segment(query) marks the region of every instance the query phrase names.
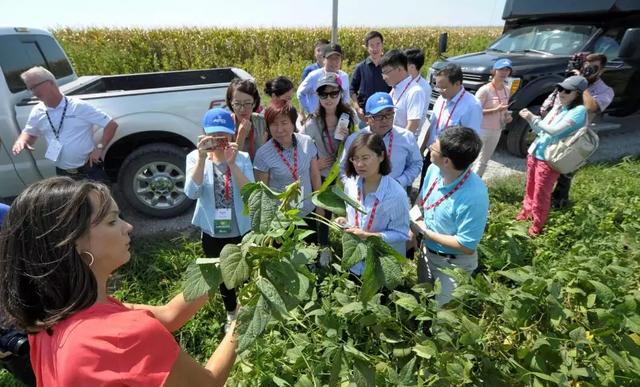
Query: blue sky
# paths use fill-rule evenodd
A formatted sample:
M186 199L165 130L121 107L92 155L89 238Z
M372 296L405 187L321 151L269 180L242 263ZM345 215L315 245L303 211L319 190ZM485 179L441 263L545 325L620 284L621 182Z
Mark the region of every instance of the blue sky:
M136 0L115 0L94 2L90 0L20 0L0 0L0 26L19 26L43 28L100 26L105 27L143 27L147 28L192 26L197 27L319 27L331 25L332 0ZM505 0L339 0L339 26L393 27L398 26L485 26L502 24L501 16Z

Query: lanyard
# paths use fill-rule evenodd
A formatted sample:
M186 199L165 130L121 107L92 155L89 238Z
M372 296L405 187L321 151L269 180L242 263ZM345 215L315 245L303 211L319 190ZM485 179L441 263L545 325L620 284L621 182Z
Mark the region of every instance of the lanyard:
M497 98L500 105L502 104L502 101L499 94L497 89L493 83L493 81L491 84L493 88ZM507 98L507 94L505 89L504 93L505 95L505 101Z
M465 93L465 90L463 90L461 95L456 102L452 110L449 115L444 127L445 128L447 128L458 104L463 98ZM446 100L444 100L442 105L436 123L436 132L439 132L440 127L439 125L440 121L444 108L446 104Z
M45 111L46 116L54 134L55 138L58 139L60 134L66 113L68 105L68 101L66 95L64 98L65 104L59 124L58 129L55 128L47 111Z
M389 159L390 160L391 160L394 135L393 128L388 132L390 133L389 138L389 143L387 151Z
M379 200L380 199L376 198L371 212L368 218L367 226L365 230L363 231L370 231L374 221L376 213L377 208L379 204ZM359 221L359 211L356 209L354 209L355 215L355 226L356 228L360 228ZM364 208L364 204L361 200L362 194L360 188L358 188L358 202L362 204Z
M413 81L413 79L411 79L407 84L396 101L395 101L394 105L398 106L397 105L406 91ZM392 98L395 94L395 90L396 89L392 90Z
M226 201L231 199L231 173L230 168L227 164L226 169L224 176L224 191ZM210 152L208 157L211 162L212 160L212 165L214 180L215 178L215 166L213 165L213 161L212 152Z
M328 129L328 127L325 132L328 142L329 150L331 154L335 154L335 149L332 138Z
M272 144L275 148L279 156L290 172L294 181L298 180L298 152L297 147L294 143L293 150L293 161L294 165L292 166L285 157L282 150L274 140Z
M424 207L428 198L432 192L435 188L440 179L436 178L425 195L421 200L420 198L419 204L427 211L433 209L439 205L454 194L458 190L459 190L466 181L470 175L472 169L469 169L455 187L450 191L435 202L431 204L425 208Z

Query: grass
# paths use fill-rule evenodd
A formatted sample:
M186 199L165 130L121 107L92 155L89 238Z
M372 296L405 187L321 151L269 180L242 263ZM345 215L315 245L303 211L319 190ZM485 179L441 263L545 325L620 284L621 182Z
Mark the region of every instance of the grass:
M573 206L561 211L553 211L542 235L534 239L526 238L508 238L521 254L499 254L500 249L513 249L514 246L504 246L504 232L520 232L524 235L527 225L512 221L520 206L524 184L524 177L519 175L498 179L490 185L491 208L488 229L480 248L482 271L493 271L520 265L536 265L536 261L551 254L572 254L575 246L600 244L603 235L623 243L629 254L638 254L638 239L633 237L633 227L640 203L636 188L640 186L640 160L626 159L617 164L601 164L588 166L579 171L574 179L571 195ZM159 304L167 301L181 289L183 273L188 263L202 255L200 244L193 234L171 237L160 237L138 240L133 243L132 260L114 276L112 283L113 294L118 298L129 302ZM175 335L181 347L203 363L211 354L219 341L225 315L219 295L215 295L209 303L187 324ZM0 375L0 386L18 386L9 374L3 371ZM236 367L233 375L241 381L241 367ZM621 286L628 286L631 293L635 285L626 282ZM506 225L510 226L509 230L502 229ZM591 217L596 212L600 217Z

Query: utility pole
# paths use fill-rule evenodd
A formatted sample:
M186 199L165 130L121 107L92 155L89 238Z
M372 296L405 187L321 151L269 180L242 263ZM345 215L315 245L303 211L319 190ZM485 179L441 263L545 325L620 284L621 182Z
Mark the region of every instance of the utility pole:
M337 33L338 27L338 0L333 0L332 17L332 24L331 43L333 44L337 44L338 42L338 37Z

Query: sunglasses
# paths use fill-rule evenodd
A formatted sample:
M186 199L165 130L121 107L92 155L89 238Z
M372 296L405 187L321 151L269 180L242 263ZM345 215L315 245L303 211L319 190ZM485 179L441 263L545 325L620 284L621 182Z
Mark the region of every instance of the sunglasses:
M340 91L336 91L327 93L321 92L319 92L318 95L320 99L325 99L329 98L333 99L337 98L340 94Z
M558 92L568 94L569 94L574 90L569 90L562 87L561 86L557 86L557 88Z

